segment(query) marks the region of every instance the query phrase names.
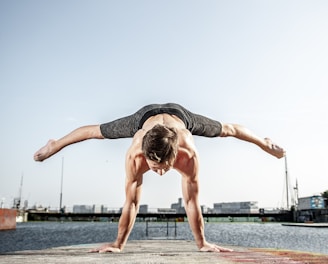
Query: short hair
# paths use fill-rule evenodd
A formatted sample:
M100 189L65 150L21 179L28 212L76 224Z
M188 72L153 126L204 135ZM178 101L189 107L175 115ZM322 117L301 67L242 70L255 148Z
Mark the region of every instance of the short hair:
M178 138L176 129L157 124L144 135L142 142L142 149L143 153L147 159L161 163L175 159L177 154L178 148Z

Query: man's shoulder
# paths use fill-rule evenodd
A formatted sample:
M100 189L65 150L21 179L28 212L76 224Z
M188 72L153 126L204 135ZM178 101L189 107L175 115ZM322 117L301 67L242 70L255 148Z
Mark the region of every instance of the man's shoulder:
M179 147L185 147L189 148L190 147L194 148L194 141L193 136L190 131L184 128L185 129L182 129L178 130L178 141Z
M149 167L144 156L142 152L135 152L128 154L128 155L126 159L126 173L134 178L135 177L139 178L140 177L147 171L149 170Z

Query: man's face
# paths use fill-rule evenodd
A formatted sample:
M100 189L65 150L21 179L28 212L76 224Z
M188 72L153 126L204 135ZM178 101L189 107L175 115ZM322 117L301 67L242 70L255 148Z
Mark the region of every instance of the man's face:
M149 167L149 169L155 172L161 176L163 175L173 167L173 162L169 162L167 161L162 163L158 163L158 162L147 159L146 160L146 161Z

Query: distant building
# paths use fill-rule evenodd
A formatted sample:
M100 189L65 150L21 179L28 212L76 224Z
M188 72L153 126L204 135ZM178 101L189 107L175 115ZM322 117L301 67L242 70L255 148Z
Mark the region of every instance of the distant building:
M145 205L140 205L139 209L139 213L146 214L148 213L148 205L147 204Z
M178 201L178 203L175 203L171 204L171 209L173 209L177 212L175 213L185 214L185 209L182 203L182 198L179 198Z
M73 213L93 213L94 209L93 206L87 205L74 205L73 208Z
M93 205L93 213L103 213L103 205Z
M73 208L73 213L96 213L94 214L108 213L108 208L103 205L74 205Z
M259 213L258 202L254 201L246 201L244 202L235 202L215 203L214 205L213 212L216 213L232 214L243 213Z
M157 211L158 213L169 214L175 214L176 212L176 210L175 209L167 208L158 208Z
M297 222L323 222L327 223L328 221L328 213L326 208L325 210L325 202L324 198L320 195L315 195L313 196L307 197L303 197L298 199L297 216Z
M201 211L204 215L205 212L205 214L210 212L210 210L207 206L203 205L201 207Z
M314 195L314 196L299 198L298 201L298 210L302 210L319 209L324 209L325 207L324 198L320 195Z

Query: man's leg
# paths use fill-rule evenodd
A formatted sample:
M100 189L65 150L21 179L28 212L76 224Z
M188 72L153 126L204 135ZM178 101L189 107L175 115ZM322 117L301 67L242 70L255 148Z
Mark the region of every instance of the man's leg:
M284 157L285 153L284 149L275 144L268 138L261 138L256 135L248 129L240 125L236 124L222 124L222 130L220 136L221 137L228 137L230 136L255 144L268 153L278 158L280 158Z
M37 161L42 161L48 158L53 155L59 151L63 148L71 144L72 144L89 139L102 139L104 138L101 133L99 126L100 125L91 125L89 126L84 126L76 129L70 133L58 140L49 140L48 143L34 154L34 160Z

